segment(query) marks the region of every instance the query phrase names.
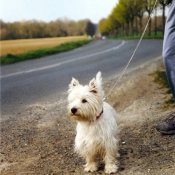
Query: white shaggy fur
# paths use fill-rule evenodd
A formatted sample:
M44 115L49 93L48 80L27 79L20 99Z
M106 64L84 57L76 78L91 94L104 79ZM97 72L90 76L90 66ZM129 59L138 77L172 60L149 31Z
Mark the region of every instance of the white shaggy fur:
M117 172L118 167L116 163L116 158L118 154L118 137L119 129L117 124L118 120L117 115L114 109L107 103L103 101L102 80L101 76L101 72L98 72L95 78L90 81L89 85L83 86L79 84L78 80L72 78L71 84L69 85L68 108L68 114L70 117L78 122L76 130L77 134L75 140L75 151L86 160L85 171L93 172L98 170L98 164L95 159L100 156L105 163L105 172L109 174Z

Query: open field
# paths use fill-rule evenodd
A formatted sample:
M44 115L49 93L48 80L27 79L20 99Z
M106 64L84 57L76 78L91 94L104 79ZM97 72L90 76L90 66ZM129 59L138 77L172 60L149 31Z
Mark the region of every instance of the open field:
M0 57L1 65L11 64L14 63L18 62L32 59L41 58L45 56L51 55L63 52L72 50L82 46L86 44L87 44L93 40L85 39L83 40L73 41L62 43L59 45L52 47L43 48L32 50L30 50L26 52L19 54L13 55L15 54L8 54Z
M87 36L73 36L69 37L63 37L49 38L31 39L12 40L10 40L0 41L1 49L0 56L3 56L9 54L17 55L18 54L24 53L31 50L35 50L43 48L49 48L60 45L61 44L67 42L81 40L87 39Z

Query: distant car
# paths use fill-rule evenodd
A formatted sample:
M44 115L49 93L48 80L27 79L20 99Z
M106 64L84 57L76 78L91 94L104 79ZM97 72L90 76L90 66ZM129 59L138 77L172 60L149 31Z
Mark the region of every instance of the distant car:
M102 38L102 36L100 35L95 35L94 38L96 40L101 40Z

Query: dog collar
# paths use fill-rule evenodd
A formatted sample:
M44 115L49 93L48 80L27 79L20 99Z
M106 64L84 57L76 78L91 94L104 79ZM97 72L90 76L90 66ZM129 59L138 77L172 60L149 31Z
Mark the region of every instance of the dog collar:
M100 118L103 112L103 108L101 112L96 118L96 120Z

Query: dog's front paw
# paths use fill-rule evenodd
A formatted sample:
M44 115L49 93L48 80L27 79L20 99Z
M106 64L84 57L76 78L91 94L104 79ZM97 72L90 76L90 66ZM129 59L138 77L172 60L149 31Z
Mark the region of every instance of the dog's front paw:
M116 173L118 169L117 165L115 164L109 164L105 166L105 173L109 174L114 173Z
M90 163L92 164L87 164L85 165L85 169L83 169L87 172L94 172L98 170L98 167L96 163Z

